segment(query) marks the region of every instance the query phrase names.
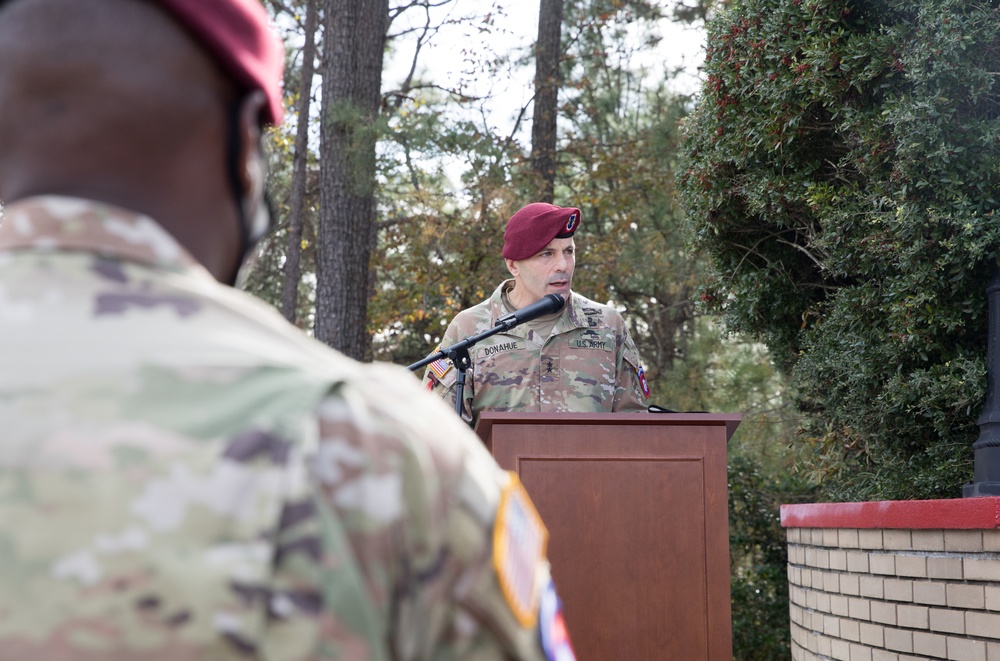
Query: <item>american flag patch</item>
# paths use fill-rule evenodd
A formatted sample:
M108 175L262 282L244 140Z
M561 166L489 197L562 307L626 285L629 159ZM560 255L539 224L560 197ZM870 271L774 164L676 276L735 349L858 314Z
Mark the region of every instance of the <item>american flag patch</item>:
M429 370L436 376L438 380L442 379L453 366L446 359L442 358L429 364Z

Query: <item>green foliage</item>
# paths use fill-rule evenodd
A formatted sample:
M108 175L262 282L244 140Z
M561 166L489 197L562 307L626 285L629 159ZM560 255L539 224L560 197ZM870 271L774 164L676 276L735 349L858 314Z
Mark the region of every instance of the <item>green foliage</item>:
M787 550L784 531L780 526L779 505L799 499L808 492L805 486L787 472L769 475L751 458L738 453L731 454L729 464L731 579L734 657L738 661L773 661L790 658L788 631L788 611Z
M815 456L809 468L831 499L954 497L971 474L971 444L983 395L986 328L984 287L996 267L996 247L1000 242L995 191L1000 180L1000 101L995 80L1000 67L1000 11L995 3L954 0L743 0L710 23L703 99L688 124L683 194L697 232L697 245L711 254L715 276L702 297L710 308L724 313L728 328L764 339L780 364L791 370L803 407L817 415L804 431Z

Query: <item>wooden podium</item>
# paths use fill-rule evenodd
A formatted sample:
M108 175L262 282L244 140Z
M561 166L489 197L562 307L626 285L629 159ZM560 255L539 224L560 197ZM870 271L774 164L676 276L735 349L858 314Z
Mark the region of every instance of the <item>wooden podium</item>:
M500 466L518 473L550 532L548 553L574 647L580 661L649 660L732 661L726 444L741 420L737 414L687 414L605 413L576 414L484 412L475 428Z

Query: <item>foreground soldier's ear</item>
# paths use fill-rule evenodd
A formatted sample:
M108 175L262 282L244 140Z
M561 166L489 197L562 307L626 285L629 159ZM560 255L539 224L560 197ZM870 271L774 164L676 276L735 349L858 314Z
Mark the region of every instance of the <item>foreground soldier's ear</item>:
M267 233L270 222L264 206L264 191L266 175L266 163L262 147L260 117L267 104L267 96L262 91L255 91L246 95L240 102L236 117L237 148L236 175L242 196L242 217L247 225L245 229L249 243L255 243Z
M264 175L261 150L261 133L260 120L261 114L267 102L266 96L260 91L255 91L248 94L241 100L237 115L238 127L239 154L238 155L240 184L246 195L255 197L262 192L264 184Z

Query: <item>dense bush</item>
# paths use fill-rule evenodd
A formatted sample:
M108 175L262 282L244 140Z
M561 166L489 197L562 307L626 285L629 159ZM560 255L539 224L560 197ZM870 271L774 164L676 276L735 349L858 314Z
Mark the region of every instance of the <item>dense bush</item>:
M687 120L683 191L700 247L713 259L715 280L701 298L724 314L729 328L765 340L776 360L792 374L803 408L816 414L804 435L817 449L811 470L825 481L826 497L849 499L955 497L971 475L972 444L985 387L986 317L985 287L997 267L1000 226L997 186L1000 181L1000 3L963 0L739 0L709 24L705 85L697 111Z

